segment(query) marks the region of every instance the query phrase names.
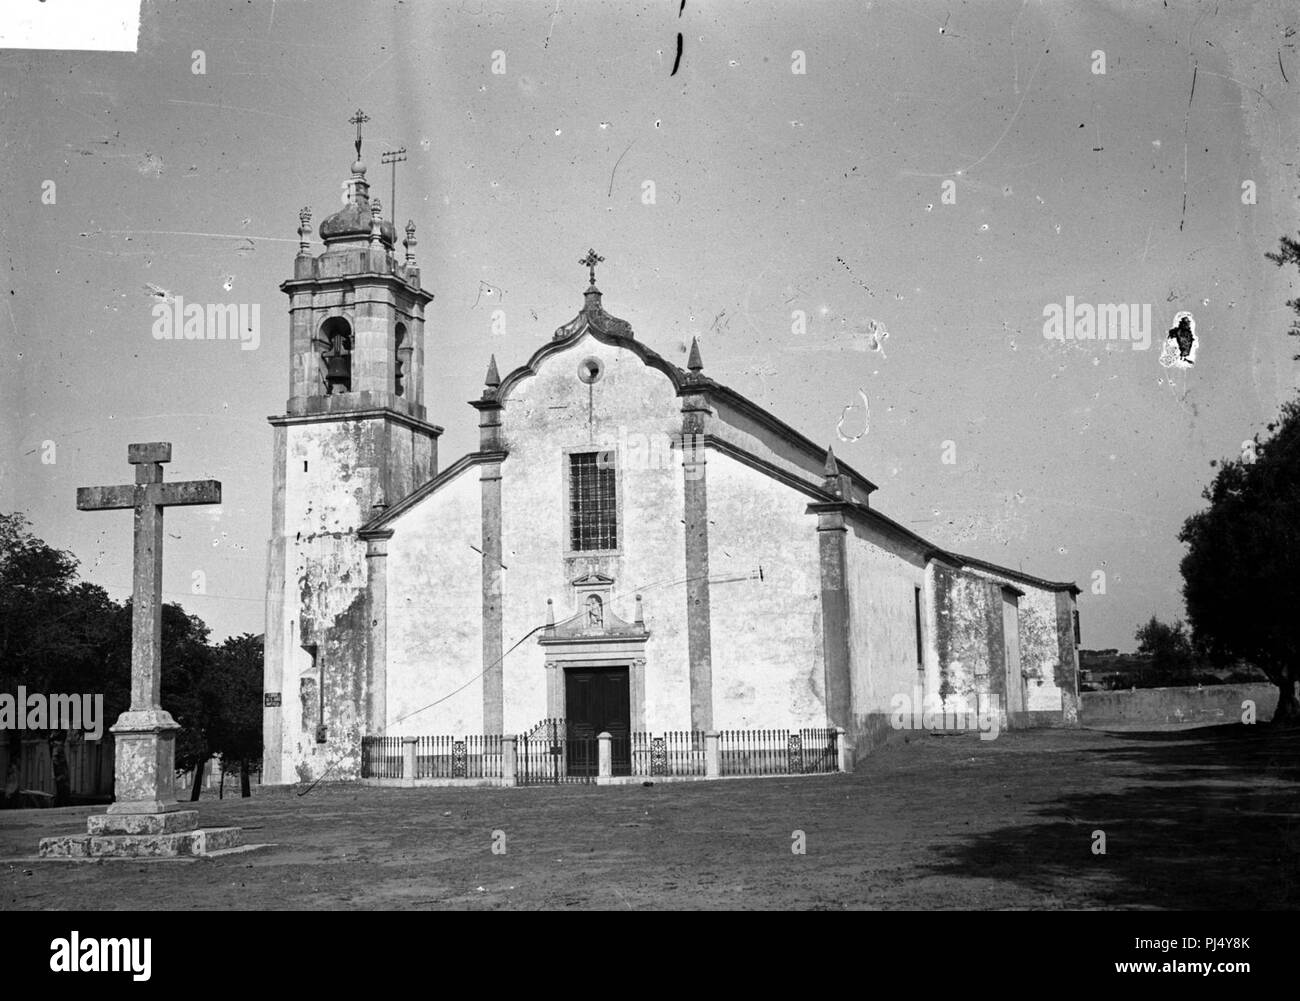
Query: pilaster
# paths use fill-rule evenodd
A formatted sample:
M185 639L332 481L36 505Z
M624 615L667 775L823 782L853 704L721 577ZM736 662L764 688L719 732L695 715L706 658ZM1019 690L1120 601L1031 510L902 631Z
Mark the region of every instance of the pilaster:
M481 466L481 489L482 515L481 548L482 617L483 621L482 653L483 733L503 733L504 721L503 649L503 603L501 461L489 461Z
M367 604L369 623L369 642L367 646L367 672L369 697L368 718L368 733L377 736L386 734L387 720L387 545L392 535L390 531L366 537L367 551Z
M850 598L848 588L847 548L848 526L845 519L846 504L842 502L809 504L808 512L817 514L824 663L824 689L828 727L850 728L852 713L850 626Z
M707 478L707 449L702 446L683 450L686 591L690 705L690 724L693 731L713 731L712 701L711 628ZM691 393L683 396L683 442L702 442L712 412L705 393Z

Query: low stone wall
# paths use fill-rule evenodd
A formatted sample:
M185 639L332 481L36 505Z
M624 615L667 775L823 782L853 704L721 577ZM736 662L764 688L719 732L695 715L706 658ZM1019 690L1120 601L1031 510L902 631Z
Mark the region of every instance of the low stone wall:
M1257 723L1271 720L1278 701L1278 689L1272 683L1251 684L1193 687L1174 687L1081 693L1080 725L1096 728L1183 725L1210 725L1242 722L1243 701L1254 701Z

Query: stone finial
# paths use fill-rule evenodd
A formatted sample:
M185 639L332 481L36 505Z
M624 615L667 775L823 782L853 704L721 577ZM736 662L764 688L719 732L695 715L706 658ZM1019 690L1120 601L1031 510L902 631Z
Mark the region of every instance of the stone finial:
M687 368L692 372L701 372L703 368L702 360L697 338L693 337L687 364Z
M371 214L373 220L382 220L382 206L380 198L377 196L370 199Z
M823 489L843 499L849 499L851 489L848 477L841 473L833 451L833 447L828 445L824 473Z
M547 601L547 613L545 627L545 633L549 635L553 634L555 629L555 624L553 600L548 598Z
M490 358L489 364L485 378L485 386L490 389L494 390L500 386L501 382L497 367L494 354Z
M300 252L305 253L309 251L310 247L311 219L312 215L310 207L303 207L299 213L300 225L298 232L300 239Z
M644 621L642 595L638 593L635 597L635 615L634 622L638 625L644 625Z
M370 199L371 218L370 233L370 241L372 248L377 244L381 243L383 239L382 216L382 205L379 197Z
M406 252L405 259L407 265L412 266L416 263L414 250L417 245L416 235L416 227L413 221L408 219L405 229L406 237L403 243Z

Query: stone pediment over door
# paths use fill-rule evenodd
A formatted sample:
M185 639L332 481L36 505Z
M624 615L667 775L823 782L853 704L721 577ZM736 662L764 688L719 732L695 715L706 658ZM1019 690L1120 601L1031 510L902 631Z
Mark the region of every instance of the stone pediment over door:
M633 621L627 621L615 612L615 579L599 572L588 572L570 581L571 594L561 620L557 623L554 600L547 599L547 624L539 641L545 652L548 716L565 717L564 670L570 668L628 666L633 729L644 729L644 703L645 645L650 633L645 626L641 595L633 598Z
M634 621L630 622L620 617L614 610L615 579L597 572L589 572L571 581L570 611L557 623L553 600L548 599L547 625L540 641L543 646L570 644L607 644L620 645L644 643L649 634L644 624L641 596L637 594L634 599Z

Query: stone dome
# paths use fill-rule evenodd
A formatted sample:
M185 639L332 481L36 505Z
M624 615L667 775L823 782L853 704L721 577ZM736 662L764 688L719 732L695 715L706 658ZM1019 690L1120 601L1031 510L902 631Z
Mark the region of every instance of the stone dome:
M350 201L339 210L322 221L319 228L320 237L327 246L339 242L368 241L371 229L372 211L365 174L366 170L364 163L359 160L353 164L350 185ZM387 220L380 220L381 241L391 249L396 243L396 230L394 224Z

